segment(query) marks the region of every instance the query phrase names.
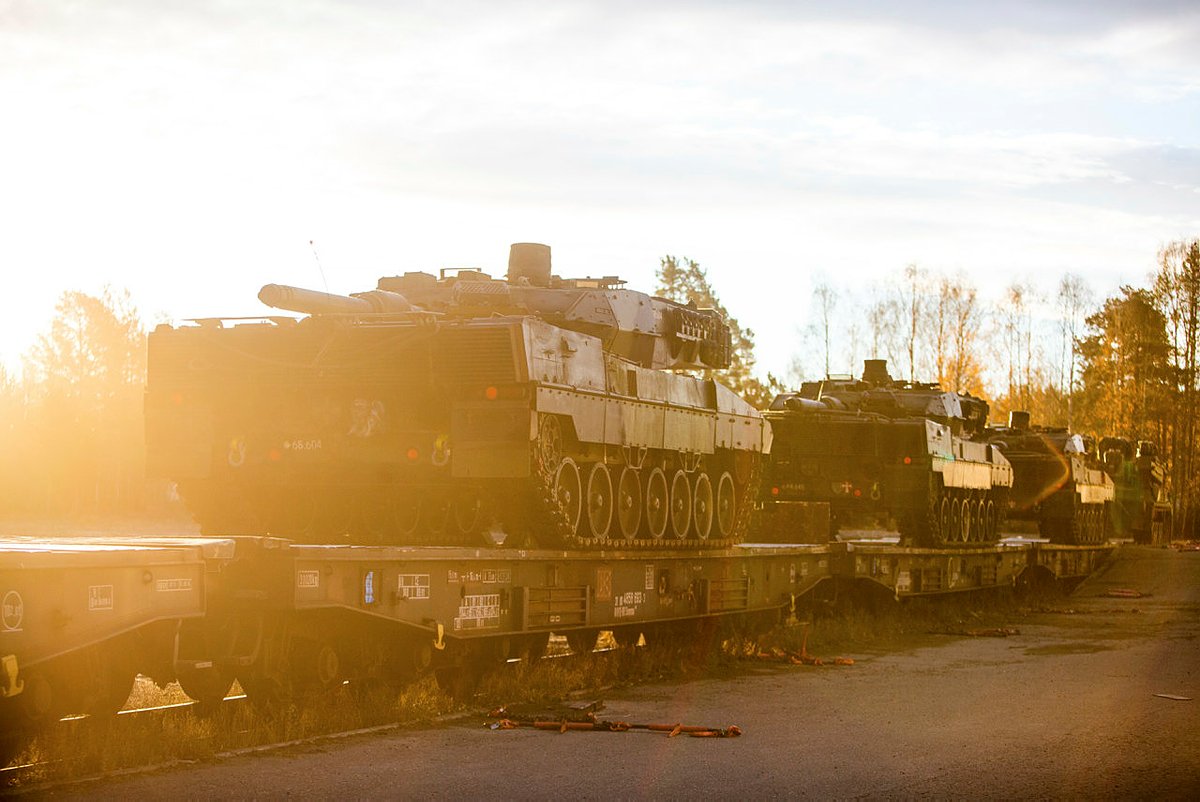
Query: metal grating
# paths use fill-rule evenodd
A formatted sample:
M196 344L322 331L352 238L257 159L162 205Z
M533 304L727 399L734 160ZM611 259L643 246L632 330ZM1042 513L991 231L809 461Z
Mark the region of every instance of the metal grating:
M514 360L513 327L509 325L500 326L449 328L441 331L437 342L439 379L452 384L469 385L488 385L512 383L517 380Z
M515 597L518 618L522 630L554 629L558 627L583 626L588 623L590 608L590 590L589 586L565 587L534 587L522 586L515 589Z
M706 612L711 613L746 609L749 604L749 582L747 577L728 579L713 579L707 581L707 597Z

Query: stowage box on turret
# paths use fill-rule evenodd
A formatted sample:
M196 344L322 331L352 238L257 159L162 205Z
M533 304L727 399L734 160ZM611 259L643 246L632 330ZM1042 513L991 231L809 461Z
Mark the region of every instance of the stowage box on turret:
M1055 543L1086 545L1105 541L1114 493L1113 480L1103 471L1093 439L1069 432L1065 427L1033 426L1028 412L1012 411L1007 427L990 427L987 431L987 440L1001 450L1012 465L1014 477L1008 512L1009 517L1037 522L1041 534Z
M151 474L172 480L207 533L274 533L307 540L415 544L664 547L723 547L740 540L757 494L762 454L770 447L770 428L751 406L718 382L674 371L727 367L732 349L728 327L718 313L624 289L618 278L563 279L551 274L549 247L527 243L512 245L506 281L475 270L443 271L440 277L421 272L380 279L375 290L343 296L277 285L264 286L259 297L265 304L308 315L236 323L207 319L182 327L161 326L151 334L146 402L148 463Z
M936 385L892 380L883 360L866 360L862 380L847 378L804 383L799 392L777 395L765 415L773 427L774 443L763 488L764 526L770 528L773 518L784 518L790 505L828 503L834 530L840 519L861 511L895 521L906 544L941 547L995 542L1012 482L1012 469L1003 455L986 443L974 441L986 427L988 407L984 401L966 394L945 391Z

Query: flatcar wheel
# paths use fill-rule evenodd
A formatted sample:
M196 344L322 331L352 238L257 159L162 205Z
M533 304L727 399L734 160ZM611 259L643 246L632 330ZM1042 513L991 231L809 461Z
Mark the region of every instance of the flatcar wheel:
M716 510L715 517L719 536L723 539L732 537L734 531L736 519L736 493L733 478L729 472L725 470L718 480L715 506Z
M234 678L214 667L202 669L188 668L179 670L177 679L184 693L196 702L195 710L203 714L215 710L227 696L232 686Z
M591 536L598 541L608 541L613 518L614 498L611 475L605 463L597 462L589 471L587 483L587 517Z
M518 645L517 650L520 657L523 661L535 661L544 656L547 650L550 632L541 632L524 636Z
M568 529L572 534L578 531L582 510L581 478L579 470L575 462L569 458L564 458L559 465L555 478L554 495L558 505L565 518Z
M293 702L293 695L291 684L272 677L265 677L253 675L239 676L237 679L247 697L255 709L269 715L275 714Z
M634 540L637 536L642 514L642 494L639 474L637 470L627 466L622 469L618 482L616 497L616 513L621 535L627 540Z
M124 669L116 667L97 678L97 686L95 694L87 708L90 715L112 715L124 707L129 698L136 680L136 672L131 669Z
M646 525L649 535L652 539L659 540L665 535L668 525L669 511L669 492L666 476L662 469L656 467L647 475L645 492L646 520Z
M448 696L457 701L469 701L472 697L484 672L481 666L470 664L444 667L435 669L434 674L437 684Z
M8 766L28 745L29 736L24 733L18 733L15 727L4 717L0 716L0 769Z
M700 540L707 540L711 532L714 518L714 494L711 480L706 472L699 472L696 477L693 490L693 530L696 537Z
M577 655L588 654L592 653L595 649L597 644L599 634L598 630L570 630L565 633L565 637L568 645L573 653Z
M692 517L692 499L691 484L686 473L682 470L676 470L671 481L670 504L670 525L671 535L678 540L687 537Z
M639 626L628 626L624 627L618 627L611 631L617 644L623 648L632 648L637 646L641 639L641 630Z

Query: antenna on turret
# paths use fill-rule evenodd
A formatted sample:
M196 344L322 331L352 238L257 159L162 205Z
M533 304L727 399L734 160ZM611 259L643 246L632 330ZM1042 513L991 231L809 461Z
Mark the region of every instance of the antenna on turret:
M322 281L323 286L326 292L329 292L328 284L316 249L314 241L310 239L309 244L315 259Z

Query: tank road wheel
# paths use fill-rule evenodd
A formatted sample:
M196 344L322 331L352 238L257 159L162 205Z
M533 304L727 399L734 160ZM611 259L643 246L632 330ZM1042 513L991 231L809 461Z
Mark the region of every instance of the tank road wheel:
M565 518L565 523L571 535L578 531L582 510L581 478L579 470L575 462L569 458L563 458L555 474L554 491L554 496Z
M410 545L418 530L421 519L421 499L411 492L395 495L391 504L391 514L397 538L396 542L403 545Z
M962 543L969 543L973 537L973 528L974 510L973 499L966 498L961 501L960 514L960 533L959 538Z
M703 541L708 539L712 530L714 515L714 494L711 480L707 473L699 472L696 477L693 489L693 530L696 537Z
M452 506L450 498L443 492L438 492L428 498L424 499L421 505L421 521L425 536L422 540L434 544L441 544L448 525Z
M536 453L540 469L545 476L551 476L555 474L563 458L563 436L560 422L556 416L548 414L541 414L539 423L538 442Z
M672 537L682 539L687 537L691 523L692 513L692 499L691 486L687 474L682 470L677 470L674 474L671 481L670 504L670 528Z
M464 542L471 536L477 533L481 528L485 518L483 496L477 488L468 488L461 491L454 499L452 504L451 515L456 532L463 537Z
M964 501L954 496L950 502L950 524L949 541L956 543L961 542L964 530L962 521L965 508Z
M937 518L937 532L939 543L936 545L944 545L949 539L951 528L951 504L949 498L943 495L940 500Z
M391 512L389 503L384 493L375 491L368 491L357 496L355 506L355 511L362 534L368 543L377 544L386 542L387 536L390 526Z
M315 490L307 489L299 495L292 498L288 520L289 531L286 536L310 542L320 542L318 513L319 503Z
M998 541L996 506L992 499L988 499L985 503L984 508L984 540L989 543Z
M640 478L637 470L627 466L622 469L618 482L616 494L616 513L621 535L625 540L634 540L637 536L642 514L642 496Z
M646 520L646 527L651 538L657 540L661 539L667 531L669 512L669 492L666 476L662 469L656 467L647 475L645 492Z
M589 471L587 483L587 519L591 537L598 541L605 541L609 539L614 507L614 498L611 474L605 463L599 461Z
M736 521L737 505L736 493L733 476L726 471L721 473L718 482L715 503L715 517L718 536L722 539L727 539L733 537Z
M1100 531L1100 508L1096 505L1090 505L1087 520L1087 542L1091 544L1096 544L1101 542Z

